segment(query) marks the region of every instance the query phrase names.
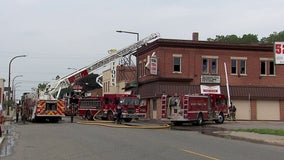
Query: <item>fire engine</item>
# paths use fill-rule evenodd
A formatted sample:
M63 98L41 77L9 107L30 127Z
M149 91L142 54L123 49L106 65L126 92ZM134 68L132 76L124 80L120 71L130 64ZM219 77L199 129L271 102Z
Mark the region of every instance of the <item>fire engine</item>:
M146 116L146 106L139 106L139 101L138 97L134 95L124 94L104 94L104 96L92 97L85 97L80 99L79 101L77 114L80 116L84 117L89 120L92 120L93 118L100 119L115 120L117 115L116 110L116 109L119 104L122 108L122 118L125 122L129 122L133 119L137 119Z
M161 101L162 103L162 119L166 119L170 120L174 124L180 124L184 122L191 122L195 124L200 125L205 121L214 121L220 124L224 122L225 118L228 114L227 100L225 96L221 94L212 94L208 95L176 95L172 96L162 95Z
M22 110L26 110L26 115L27 120L34 121L42 120L46 120L52 122L58 122L64 115L64 111L65 103L64 101L56 100L45 100L39 99L37 94L35 93L24 93L22 99Z

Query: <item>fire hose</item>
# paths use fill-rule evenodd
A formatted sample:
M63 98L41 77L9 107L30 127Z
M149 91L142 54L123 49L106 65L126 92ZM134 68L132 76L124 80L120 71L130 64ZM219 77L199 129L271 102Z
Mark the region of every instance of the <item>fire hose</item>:
M85 121L77 122L78 124L91 125L95 125L108 127L117 128L125 128L142 129L165 129L170 128L170 125L166 124L162 125L138 125L132 124L130 125L129 123L123 124L114 124L114 121L104 120L99 120L95 117L103 110L99 110L93 117L94 121ZM111 123L113 124L110 124Z

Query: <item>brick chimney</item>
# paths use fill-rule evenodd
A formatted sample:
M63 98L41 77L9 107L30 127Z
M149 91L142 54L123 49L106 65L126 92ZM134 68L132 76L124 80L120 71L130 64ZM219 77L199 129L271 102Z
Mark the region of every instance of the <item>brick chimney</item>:
M192 40L194 41L198 41L199 39L199 33L197 32L193 32L192 35Z

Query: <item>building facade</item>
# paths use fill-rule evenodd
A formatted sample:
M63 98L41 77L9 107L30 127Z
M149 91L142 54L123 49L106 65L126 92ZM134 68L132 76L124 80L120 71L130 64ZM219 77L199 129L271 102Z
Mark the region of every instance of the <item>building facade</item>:
M0 78L0 104L3 104L4 96L4 84L5 80L2 78Z
M127 92L125 88L132 84L136 81L136 68L135 66L131 66L117 65L119 66L115 66L115 68L111 68L103 72L103 86L102 88L103 94L115 93L116 94L123 94L127 93L128 94L132 94L134 93L133 89L127 90Z
M138 91L142 100L146 101L149 107L148 117L155 119L161 119L161 94L171 95L178 94L200 94L204 87L213 88L217 86L222 94L229 96L232 102L237 108L236 118L240 120L284 120L284 65L274 65L274 58L273 45L261 44L236 44L220 43L204 41L198 41L198 34L194 33L193 40L159 39L140 48L136 53L137 58L138 82L139 86ZM226 83L229 86L227 90Z

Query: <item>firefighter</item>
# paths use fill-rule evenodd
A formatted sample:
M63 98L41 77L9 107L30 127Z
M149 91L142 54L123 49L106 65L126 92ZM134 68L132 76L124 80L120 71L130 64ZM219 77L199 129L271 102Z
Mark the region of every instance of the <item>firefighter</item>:
M24 125L27 119L28 113L27 107L23 106L22 109L22 114L21 112L22 119L22 123L23 121Z
M235 115L236 117L236 109L235 105L231 102L230 105L229 110L230 114L229 112L230 116L230 120L231 120L235 121L236 119Z
M116 109L117 115L117 120L116 118L117 124L121 124L121 118L122 112L122 108L120 104L118 104Z
M19 105L17 105L16 110L16 123L18 123L20 111L21 110Z
M70 109L71 123L73 123L74 116L75 114L75 110L74 103L71 104L69 109Z

